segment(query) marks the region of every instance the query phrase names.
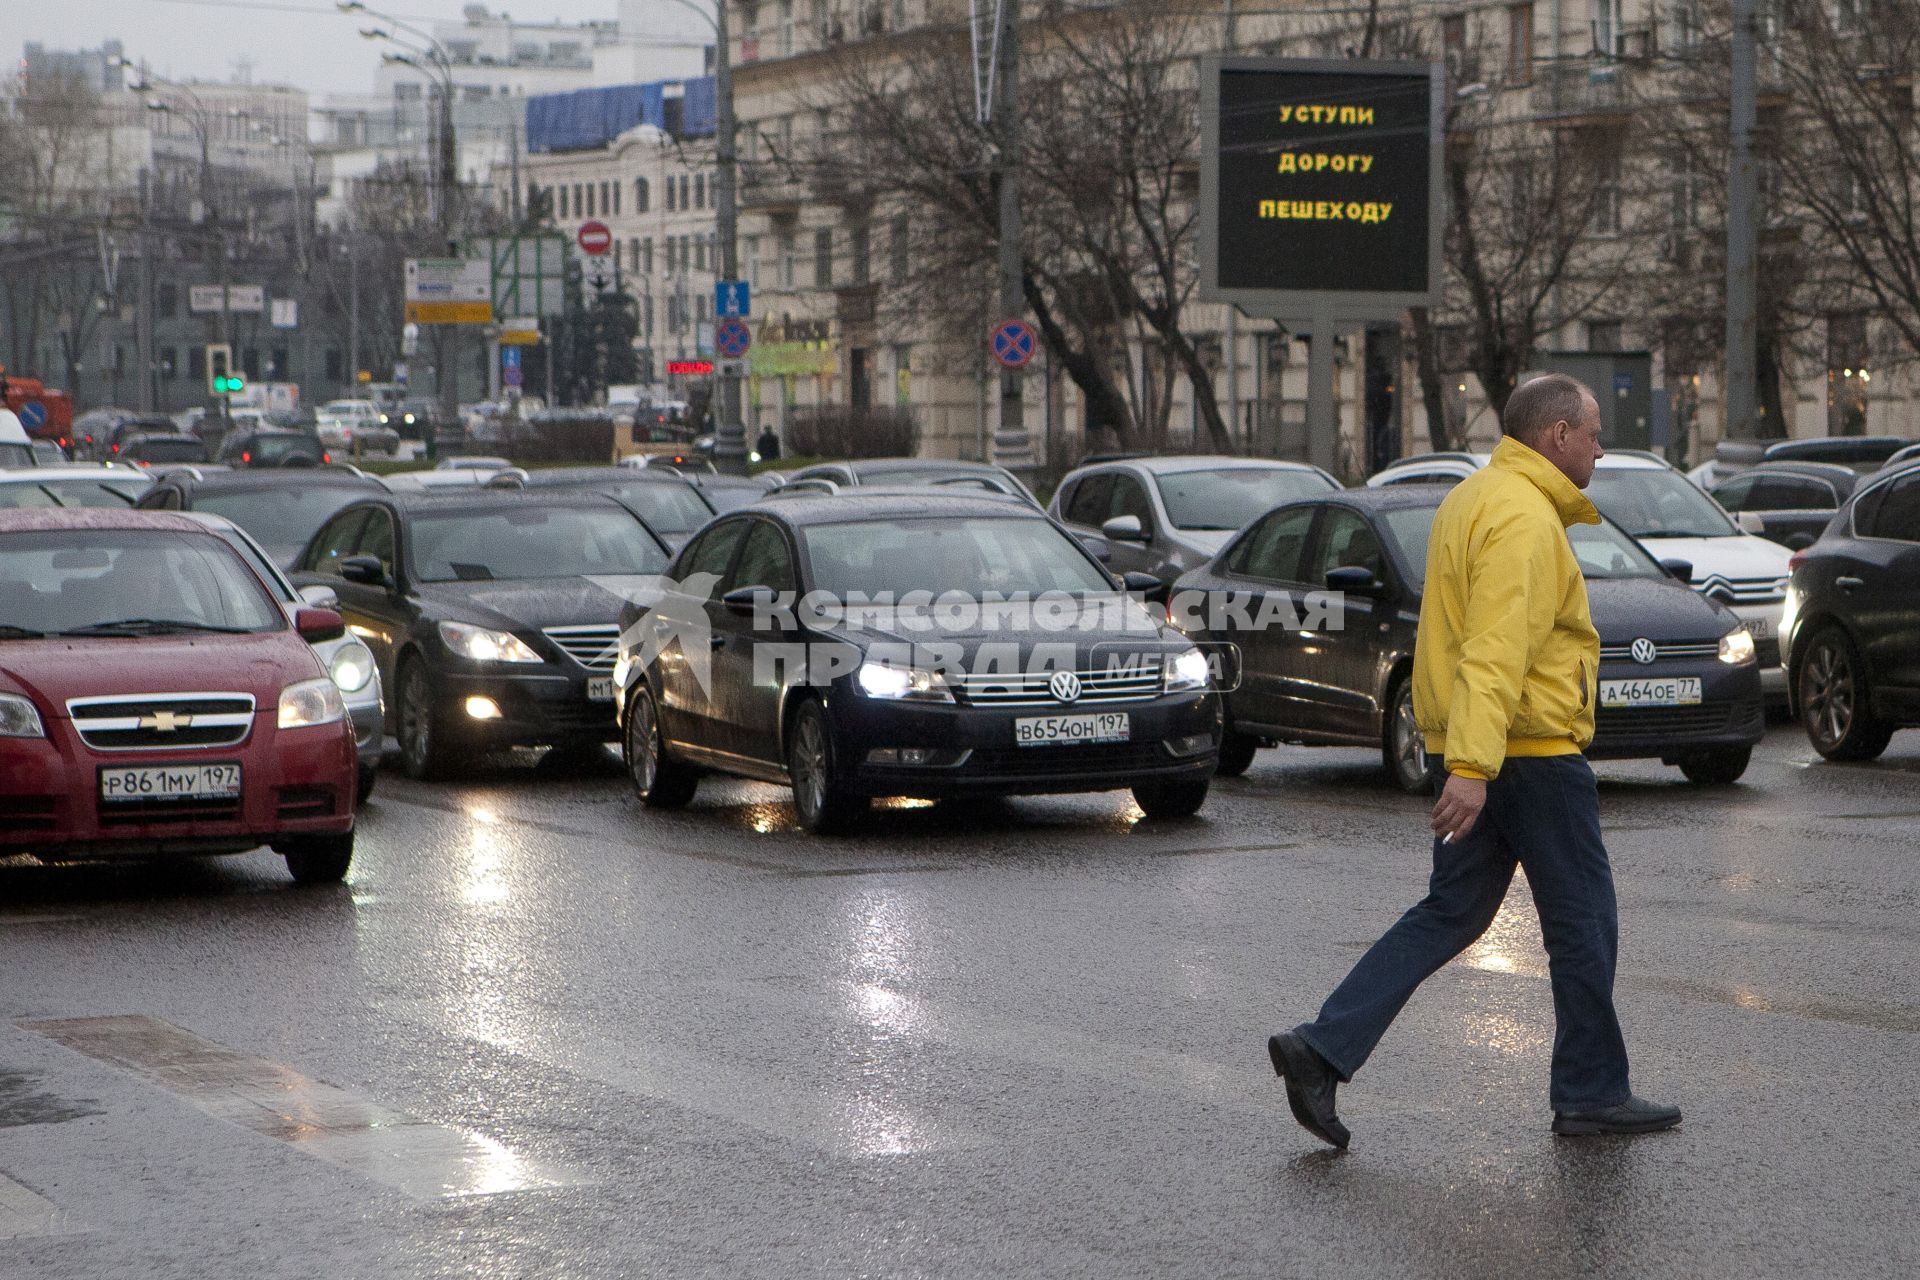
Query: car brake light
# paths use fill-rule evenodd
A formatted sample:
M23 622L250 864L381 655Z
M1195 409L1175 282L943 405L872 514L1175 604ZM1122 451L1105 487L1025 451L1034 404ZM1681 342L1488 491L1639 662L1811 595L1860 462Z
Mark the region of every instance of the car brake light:
M1798 569L1804 561L1806 557L1806 551L1799 551L1790 556L1788 566L1790 573Z
M251 459L251 455L250 451L242 451L241 458L243 464L250 463Z
M331 458L330 453L323 452L321 460L323 464L331 464Z
M117 443L110 446L110 451L114 453L120 452L120 447Z

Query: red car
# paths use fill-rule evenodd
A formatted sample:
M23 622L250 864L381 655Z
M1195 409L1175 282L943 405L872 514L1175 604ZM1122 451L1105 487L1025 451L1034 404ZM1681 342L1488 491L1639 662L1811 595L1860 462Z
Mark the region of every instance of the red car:
M297 882L338 881L349 870L355 821L356 757L351 723L340 695L308 644L341 634L342 618L330 610L300 610L293 624L245 562L212 529L179 515L151 511L49 508L0 511L0 854L31 853L47 861L242 853L267 844L282 854Z

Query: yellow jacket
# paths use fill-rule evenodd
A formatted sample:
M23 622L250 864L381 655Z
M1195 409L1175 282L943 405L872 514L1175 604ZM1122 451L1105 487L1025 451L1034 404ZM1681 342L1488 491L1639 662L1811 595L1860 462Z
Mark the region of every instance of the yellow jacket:
M1513 438L1504 438L1485 467L1458 485L1438 509L1431 534L1414 664L1414 708L1431 753L1443 756L1448 772L1474 778L1493 778L1507 758L1579 753L1592 741L1599 640L1591 622L1584 580L1565 531L1569 525L1599 523L1595 506L1545 457Z

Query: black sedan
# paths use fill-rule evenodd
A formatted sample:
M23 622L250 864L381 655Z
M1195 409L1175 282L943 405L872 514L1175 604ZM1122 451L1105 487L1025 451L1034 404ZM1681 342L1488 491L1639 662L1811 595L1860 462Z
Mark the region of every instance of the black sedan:
M635 511L670 548L677 550L716 513L714 507L701 492L672 470L660 469L649 471L619 466L583 466L531 470L508 467L486 481L489 488L539 491L584 490L609 495Z
M1429 787L1424 741L1414 720L1410 677L1430 529L1445 491L1431 485L1348 491L1278 508L1253 523L1209 564L1180 578L1171 601L1175 625L1236 655L1237 685L1227 695L1221 773L1244 772L1259 746L1276 743L1378 746L1397 785L1413 793ZM1568 535L1586 576L1592 617L1601 639L1596 730L1590 758L1659 758L1698 783L1733 783L1765 730L1753 639L1729 609L1691 590L1612 523L1573 526Z
M380 479L351 469L328 467L202 471L196 468L171 471L140 499L140 506L153 509L208 512L225 517L247 531L282 569L289 569L322 523L351 501L388 490Z
M1062 793L1129 788L1148 817L1191 815L1204 801L1215 766L1219 712L1203 654L1126 594L1081 545L1026 502L927 493L866 495L857 490L839 495L796 495L719 517L681 551L669 576L677 587L649 609L631 605L623 620L619 670L626 757L635 790L653 808L685 805L706 770L791 785L802 827L820 833L848 824L871 798Z
M474 490L457 494L389 493L348 504L322 527L298 559L295 581L332 585L351 629L373 649L389 696L387 707L406 773L417 778L443 777L472 754L512 746L592 747L615 739L613 671L621 593L665 570L668 550L628 508L602 495L561 490L536 494Z
M1789 682L1797 712L1815 749L1831 760L1869 760L1882 754L1896 729L1920 725L1920 465L1909 465L1867 479L1813 546L1793 556L1783 627Z

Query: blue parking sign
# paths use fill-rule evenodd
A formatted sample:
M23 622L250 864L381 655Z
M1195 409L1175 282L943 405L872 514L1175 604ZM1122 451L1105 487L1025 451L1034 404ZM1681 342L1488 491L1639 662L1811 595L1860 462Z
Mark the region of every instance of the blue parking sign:
M749 282L741 280L715 282L715 316L721 318L746 318L751 316L751 292Z

